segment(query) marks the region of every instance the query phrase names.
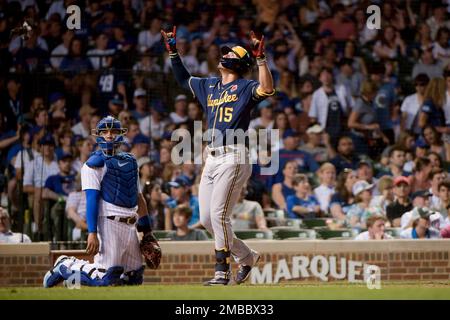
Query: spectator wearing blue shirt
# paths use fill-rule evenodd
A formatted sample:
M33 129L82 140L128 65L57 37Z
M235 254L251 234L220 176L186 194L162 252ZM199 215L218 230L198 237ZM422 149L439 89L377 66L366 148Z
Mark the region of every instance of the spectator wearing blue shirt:
M288 196L296 194L295 193L293 182L294 178L298 171L297 163L294 159L285 163L282 169L282 173L284 178L282 182L277 183L272 186L272 196L273 200L279 209L287 210L286 204L286 200Z
M73 158L71 154L67 153L63 153L58 156L58 164L60 172L58 174L49 176L45 182L43 194L43 199L47 199L57 201L65 201L65 200L70 192L75 191L75 176L71 171Z
M304 151L298 150L299 144L299 135L295 131L291 129L286 129L283 135L283 140L284 148L279 151L279 168L283 168L287 161L296 161L298 168L298 172L303 173L315 173L319 168L319 166L310 153ZM277 174L274 176L274 180L272 184L280 182L283 180L283 175L282 170L279 170Z
M339 137L337 146L337 150L338 154L334 158L329 161L335 166L337 174L341 173L345 169L350 169L355 170L359 163L360 159L355 155L354 150L354 144L352 138L348 136L344 135Z
M52 233L47 235L50 239L58 241L65 241L69 240L69 236L67 233L67 223L68 221L65 214L65 206L68 194L76 190L75 176L71 170L73 158L71 154L64 153L59 155L58 160L59 173L55 175L51 175L46 179L42 195L42 199L50 200L51 212L50 210L51 219Z
M330 210L332 217L344 223L348 211L351 206L354 202L353 190L353 186L357 181L357 176L354 170L348 169L344 169L338 176L336 189L336 193L331 197L330 204Z
M295 191L295 194L287 197L287 206L288 218L294 219L299 218L307 219L310 218L314 218L321 214L320 204L319 203L315 196L311 194L311 187L308 180L307 176L303 174L298 174L293 178L293 183Z
M438 132L443 133L447 133L446 121L445 120L445 115L443 107L445 102L446 96L446 84L444 78L432 78L428 84L425 90L424 97L424 101L422 106L420 109L418 124L420 128L424 128L428 125L435 127Z
M370 74L370 79L378 86L378 90L375 96L374 101L375 110L377 121L383 134L389 139L389 143L392 144L395 142L394 128L394 124L391 117L394 104L397 98L395 91L395 87L389 82L384 81L385 70L385 66L381 63L377 63L372 66Z
M67 71L72 74L76 74L85 71L93 70L93 68L89 58L87 58L85 53L83 41L79 38L74 37L70 43L68 55L64 57L60 65L60 69L63 71Z
M181 176L168 183L170 187L170 191L171 197L166 201L166 205L170 208L173 209L180 205L184 205L189 206L192 210L192 216L189 222L189 228L196 228L200 227L199 214L199 204L198 197L191 194L189 181L185 177Z

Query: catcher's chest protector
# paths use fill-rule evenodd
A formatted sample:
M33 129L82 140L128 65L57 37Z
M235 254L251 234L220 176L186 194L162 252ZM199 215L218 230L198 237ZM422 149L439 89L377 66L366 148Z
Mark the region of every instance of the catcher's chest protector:
M121 207L132 208L137 205L138 187L138 173L136 160L131 156L127 154L122 154L112 157L108 157L105 159L106 171L101 183L101 196L105 201Z

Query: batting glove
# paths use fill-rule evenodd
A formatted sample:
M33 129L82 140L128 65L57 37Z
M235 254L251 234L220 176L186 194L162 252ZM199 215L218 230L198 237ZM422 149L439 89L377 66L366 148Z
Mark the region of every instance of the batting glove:
M250 33L250 38L251 50L253 54L253 56L257 59L258 65L262 62L265 62L264 45L264 36L262 36L260 40L257 39L255 34L252 30Z
M174 26L172 32L167 32L167 33L163 30L161 30L161 32L166 48L169 53L169 54L173 55L177 54L176 43L176 26Z

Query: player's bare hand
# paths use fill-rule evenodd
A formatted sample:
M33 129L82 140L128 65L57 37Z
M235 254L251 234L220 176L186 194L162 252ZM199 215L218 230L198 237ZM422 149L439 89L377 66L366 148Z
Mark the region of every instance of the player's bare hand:
M251 49L254 56L258 59L262 59L265 57L264 52L264 36L262 36L260 40L258 39L253 31L251 31L250 34Z
M166 48L169 53L175 53L176 51L176 26L174 26L172 32L166 32L163 30L161 30L161 34L163 38Z
M98 253L99 249L99 241L97 235L97 233L89 233L87 241L87 244L86 253L90 255L95 255Z

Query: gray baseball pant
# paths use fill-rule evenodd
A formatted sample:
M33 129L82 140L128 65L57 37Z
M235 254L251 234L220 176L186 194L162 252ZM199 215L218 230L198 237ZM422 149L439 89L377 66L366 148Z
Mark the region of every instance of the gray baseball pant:
M216 250L229 250L237 263L242 264L251 265L253 261L252 253L249 247L241 240L237 238L232 230L230 217L232 210L240 195L243 186L251 175L252 167L248 159L248 151L240 147L228 146L213 149L206 147L208 153L203 170L199 187L200 219L201 223L210 233L214 238ZM210 153L216 151L220 154L214 156ZM228 152L223 152L224 148L228 148Z

